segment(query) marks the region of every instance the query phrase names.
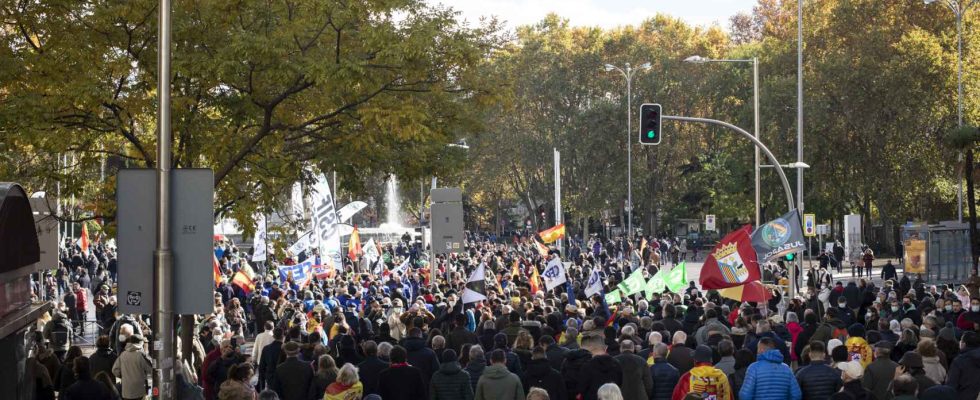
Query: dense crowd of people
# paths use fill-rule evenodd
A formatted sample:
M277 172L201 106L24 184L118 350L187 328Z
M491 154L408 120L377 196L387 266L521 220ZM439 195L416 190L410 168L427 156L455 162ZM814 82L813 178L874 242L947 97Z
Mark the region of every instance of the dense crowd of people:
M504 244L480 234L470 234L462 252L428 261L420 245L406 239L383 245L378 260L345 259L345 266L308 280L278 273L280 267L320 258L316 251L258 265L248 263L249 256L226 240L214 246L221 274L214 296L214 313L196 317L194 326L179 326L193 331L192 351L177 370L178 398L216 400L488 399L841 400L979 399L980 379L969 378L980 371L980 299L974 287L928 284L918 277L891 272L881 285L859 275L845 282L833 280L834 258L824 255L816 267L803 271L800 296L786 297L787 265L765 265L764 278L774 283L771 301L738 302L692 284L680 293L639 293L608 305L601 294L586 296L586 282L596 269L609 291L639 267L647 279L662 268L675 268L698 251L683 241L651 238L569 241L563 254L553 247L545 253L533 238L509 237ZM53 312L38 321L37 345L28 365L35 370L37 399L137 399L147 397L152 366L146 342L153 337L147 317L118 314L114 292L116 264L112 246L99 242L85 252L73 243L65 243L60 267L37 284L37 291L57 300ZM555 256L567 261L567 283L548 290L542 282L531 282ZM485 266L484 300L464 304L462 297L472 270ZM78 337L88 330L98 333L94 352L86 357ZM254 288L231 278L246 271Z

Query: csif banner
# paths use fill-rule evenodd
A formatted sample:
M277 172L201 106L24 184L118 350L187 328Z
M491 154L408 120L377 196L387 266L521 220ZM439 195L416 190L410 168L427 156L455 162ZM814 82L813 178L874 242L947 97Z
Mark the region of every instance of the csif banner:
M767 262L790 253L802 251L805 247L799 211L794 209L778 218L763 225L754 231L751 237L752 245L756 252L759 262Z
M341 247L340 236L338 228L338 217L329 185L325 176L321 174L315 186L315 190L313 194L313 201L314 209L312 214L313 224L313 242L320 250L321 258L329 258L333 261L334 265L341 265Z

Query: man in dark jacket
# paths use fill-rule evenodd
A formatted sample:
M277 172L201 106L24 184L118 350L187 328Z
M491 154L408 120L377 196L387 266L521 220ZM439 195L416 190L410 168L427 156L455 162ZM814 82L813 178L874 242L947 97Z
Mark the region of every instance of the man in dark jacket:
M812 341L809 345L810 364L797 371L796 377L802 392L802 400L819 400L828 398L839 390L843 384L840 371L832 368L826 359L827 355L824 343L816 341Z
M623 376L623 382L621 389L624 400L645 400L649 398L652 388L652 378L650 374L650 369L646 364L646 360L635 354L635 344L630 340L623 340L620 344L620 354L613 358L621 365Z
M539 344L546 348L546 355L551 367L559 372L565 357L569 350L559 346L551 336L543 336L540 341Z
M73 370L76 381L62 392L60 398L64 400L112 400L113 398L109 391L104 385L97 381L93 380L89 367L89 359L83 356L78 356L73 361Z
M895 268L890 259L883 267L880 275L883 281L890 280L897 280L897 273Z
M228 379L228 373L232 366L245 361L245 355L241 353L240 346L244 339L233 338L223 340L221 344L221 357L210 364L205 372L207 376L207 382L214 387L216 394L224 381Z
M511 350L507 343L508 339L507 335L502 332L496 334L493 339L494 343L494 350L499 349L504 351L507 359L506 364L508 371L515 374L520 378L523 376L523 369L518 356L515 352Z
M298 355L300 351L300 345L295 342L287 342L281 347L286 356L286 360L275 369L270 388L278 394L280 399L285 400L305 400L308 394L310 385L314 376L311 364L298 360Z
M541 346L537 346L532 351L532 360L524 369L525 374L522 383L526 395L532 387L538 387L547 391L551 399L563 400L568 398L567 391L564 380L561 374L551 366L550 362L547 358L545 349Z
M366 341L361 346L366 358L358 366L358 374L363 387L363 395L378 394L378 381L380 372L389 367L389 363L382 360L378 357L378 345L373 341Z
M683 324L675 318L677 312L675 307L671 305L665 307L663 311L663 320L661 321L664 325L664 327L672 336L675 332L683 330Z
M407 352L407 359L409 364L419 369L422 375L423 383L427 388L432 376L439 368L439 361L434 350L426 346L425 339L422 338L422 334L420 328L413 328L409 330L407 338L403 339L401 344Z
M474 391L482 374L487 367L487 362L483 348L479 345L473 345L469 351L469 362L464 368L469 375L471 386Z
M464 344L476 344L478 339L474 333L466 329L467 317L463 314L457 314L454 321L455 327L449 334L447 338L447 348L459 352Z
M976 379L980 374L980 335L972 331L968 331L963 334L960 343L960 353L951 363L947 374L946 385L951 386L958 394L957 400L976 399L980 390L980 379Z
M880 341L875 344L875 360L869 364L863 372L862 382L864 388L868 389L875 396L876 400L890 400L892 396L889 390L889 385L895 376L895 371L898 364L891 360L892 344L885 341Z
M106 372L110 378L114 383L116 377L112 373L112 368L116 360L117 356L111 349L111 341L108 336L103 335L98 338L96 344L98 349L91 356L89 359L90 369L91 375L96 375L100 372Z
M577 393L578 384L585 365L592 357L591 353L587 350L581 349L572 350L567 353L560 371L565 381L566 390L570 398L574 399Z
M600 335L589 335L583 338L582 347L589 351L593 357L580 369L576 393L581 396L583 400L598 400L598 388L607 383L614 383L621 388L623 384L623 369L617 361L606 353L607 348L604 338Z
M427 389L423 380L422 372L417 368L411 365L407 361L407 353L406 349L400 346L396 346L390 351L391 366L380 373L378 383L378 394L385 400L415 400L428 398Z
M655 346L653 350L654 358L654 363L650 368L650 374L652 378L651 400L670 400L674 389L680 377L680 373L674 366L667 362L666 358L669 348L666 344L660 343Z
M273 328L273 341L263 347L259 352L258 369L259 381L262 382L262 387L269 387L274 376L282 350L284 331L280 328Z
M693 356L694 350L686 346L687 336L684 331L678 331L673 334L672 345L666 360L677 369L680 374L683 374L693 368L695 363Z
M440 368L433 376L431 380L429 390L431 400L472 400L474 396L473 388L470 384L470 378L468 373L461 368L457 359L456 352L451 349L447 349L443 354L441 361Z

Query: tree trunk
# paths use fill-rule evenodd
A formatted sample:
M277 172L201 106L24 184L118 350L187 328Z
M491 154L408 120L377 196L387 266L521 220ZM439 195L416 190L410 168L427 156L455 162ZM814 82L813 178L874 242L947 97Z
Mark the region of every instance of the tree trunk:
M966 159L964 171L966 177L967 189L967 196L969 216L970 245L973 270L973 275L978 275L978 253L980 253L980 248L978 248L977 227L976 200L974 190L974 182L973 178L974 164L974 154L972 146L966 150Z
M588 243L589 229L589 219L587 216L581 218L581 224L580 222L582 229L581 228L582 235L582 243Z

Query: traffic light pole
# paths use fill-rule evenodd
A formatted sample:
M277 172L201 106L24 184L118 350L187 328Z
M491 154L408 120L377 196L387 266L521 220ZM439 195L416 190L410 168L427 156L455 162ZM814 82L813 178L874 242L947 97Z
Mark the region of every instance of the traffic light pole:
M772 165L781 165L773 154L760 140L750 133L736 126L726 122L718 120L703 118L663 115L661 119L668 120L701 123L720 126L732 130L753 142L757 150L761 150L768 159ZM790 211L796 209L794 202L793 193L792 189L782 168L774 168L780 179L784 189L787 201L787 206ZM790 289L790 298L795 297L797 292L796 277L795 268L791 265L789 269Z
M161 0L159 5L158 72L158 125L157 161L156 165L158 179L157 226L157 246L154 252L154 262L155 266L154 287L153 343L152 349L154 356L153 397L162 400L175 399L173 388L175 359L174 342L173 283L173 253L170 247L170 198L171 144L172 140L171 127L171 0Z

